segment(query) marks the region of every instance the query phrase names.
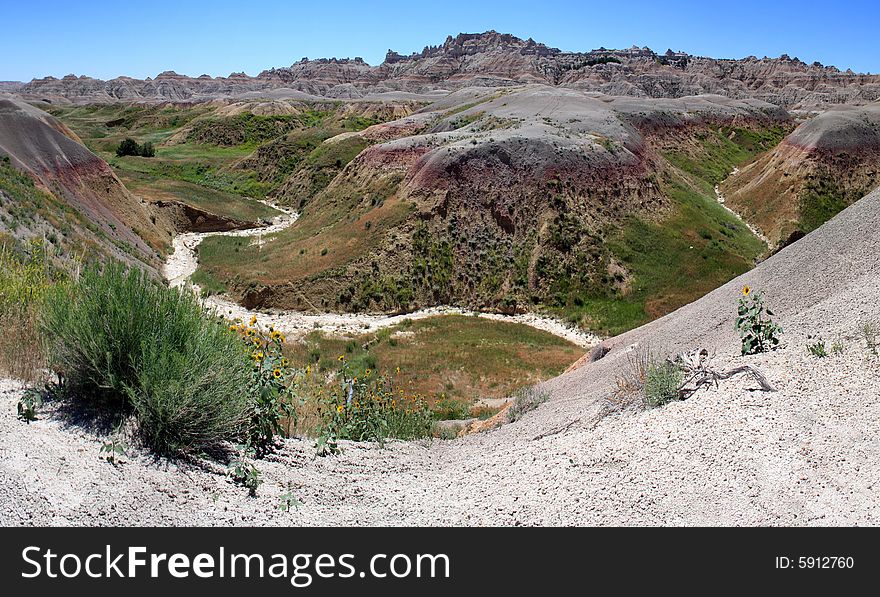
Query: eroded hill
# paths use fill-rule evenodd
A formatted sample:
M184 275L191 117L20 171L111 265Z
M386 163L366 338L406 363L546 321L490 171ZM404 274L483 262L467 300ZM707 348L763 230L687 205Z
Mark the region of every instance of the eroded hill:
M452 94L412 116L325 140L319 148L332 155L351 147L365 147L316 196L289 191L302 186L296 174L279 188L278 198L303 209L297 224L255 246L239 239L211 238L200 247L201 268L230 283L229 287L246 305L321 310L406 310L422 306L448 304L513 311L549 306L592 328L618 330L670 311L751 267L763 244L715 201L713 172L726 172L774 146L791 126L787 112L764 102L711 96L660 101L619 98L536 85L517 88L466 89ZM715 169L708 173L691 167L703 161Z
M818 227L837 213L880 185L880 103L860 107L842 106L827 111L799 125L779 146L729 179L722 187L729 204L761 230L776 245L789 243Z
M880 99L880 78L815 63L808 64L786 55L775 58L714 59L670 50L661 54L644 47L615 50L601 48L585 52L563 52L530 39L489 31L484 33L449 36L443 43L406 56L390 50L382 64L373 67L360 59L304 59L287 67L269 69L254 77L235 72L227 77L191 77L168 71L144 80L122 77L106 81L75 75L37 79L13 89L33 100L72 101L205 100L223 97L270 96L303 99L357 99L391 93L427 94L475 86L494 87L537 83L616 95L643 97L681 97L711 93L737 98L756 97L791 109L855 102L864 103Z
M45 112L14 99L0 99L0 156L4 157L0 169L0 229L16 239L46 238L61 255L88 254L112 255L125 261L157 265L159 256L170 244L172 224L129 193L106 162L85 148L69 128Z

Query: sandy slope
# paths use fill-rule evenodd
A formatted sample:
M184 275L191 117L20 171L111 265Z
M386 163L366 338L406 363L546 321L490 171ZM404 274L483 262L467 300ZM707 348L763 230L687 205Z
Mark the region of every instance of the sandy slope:
M292 439L279 454L259 464L266 480L254 499L216 473L189 465L179 467L138 456L116 468L98 458L101 439L77 427L65 427L63 416L49 417L29 426L14 420L15 389L0 388L0 523L12 524L878 524L880 512L880 360L867 352L856 333L860 321L880 319L880 192L874 192L812 234L774 256L753 271L668 316L607 342L613 350L603 359L545 384L553 398L515 424L458 440L392 444L386 448L348 444L342 456L312 460L311 443ZM719 365L750 363L762 369L780 390L770 395L753 390L749 381L731 381L684 402L649 411L617 413L600 419L605 396L631 345L639 343L676 350L704 347L717 351ZM742 283L764 291L785 329L785 347L769 355L741 358L732 324L734 305ZM820 360L806 354L806 335L815 333L843 342L845 353ZM284 513L276 507L288 487L303 503L298 509Z

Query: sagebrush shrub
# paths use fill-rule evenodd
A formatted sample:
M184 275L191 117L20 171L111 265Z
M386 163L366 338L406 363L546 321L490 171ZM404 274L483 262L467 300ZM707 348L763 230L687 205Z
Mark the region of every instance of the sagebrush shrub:
M148 445L158 453L172 455L206 451L220 446L225 442L243 439L249 430L253 401L249 391L250 373L240 347L220 325L209 325L201 331L183 339L180 345L173 347L162 341L145 345L136 362L136 383L126 388L126 393L134 408L141 433Z
M680 398L680 389L683 379L683 372L675 365L668 362L652 362L648 367L644 387L644 399L647 406L652 407L661 406Z
M507 411L507 418L508 422L515 422L528 412L532 411L549 399L549 393L545 391L539 391L533 386L521 388L514 393L514 399Z
M153 304L157 298L157 283L149 279L146 273L136 269L126 270L121 264L108 264L102 269L97 266L86 267L76 281L69 285L52 289L47 296L41 319L41 327L49 348L49 364L85 397L91 398L104 397L122 404L126 398L126 387L133 387L136 382L135 364L145 340L152 337L157 327L171 322L156 321L156 311Z
M185 290L167 288L138 269L127 269L118 263L102 266L90 266L70 285L53 289L47 296L40 324L47 340L49 362L63 377L77 400L98 402L134 412L143 439L157 454L178 455L209 450L226 441L238 440L246 435L252 411L251 368L247 354L236 334L229 331L226 324L208 315L193 294Z

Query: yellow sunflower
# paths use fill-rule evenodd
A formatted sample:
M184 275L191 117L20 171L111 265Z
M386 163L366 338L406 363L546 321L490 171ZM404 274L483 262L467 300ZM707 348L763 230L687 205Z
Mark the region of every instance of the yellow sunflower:
M747 285L743 287L742 291L742 295L745 297L749 296L751 292L751 288Z

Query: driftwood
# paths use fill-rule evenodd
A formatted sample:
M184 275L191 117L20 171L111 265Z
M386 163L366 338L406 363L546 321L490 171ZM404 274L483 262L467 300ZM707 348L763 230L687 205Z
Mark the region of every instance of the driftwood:
M775 392L776 389L759 370L749 365L745 365L726 371L719 371L711 367L711 362L714 355L710 356L707 350L703 349L684 354L680 354L673 359L666 359L670 364L680 369L685 375L684 381L679 386L679 398L683 400L688 398L701 389L713 386L718 387L719 381L728 379L737 375L744 374L750 375L760 386L762 391Z

